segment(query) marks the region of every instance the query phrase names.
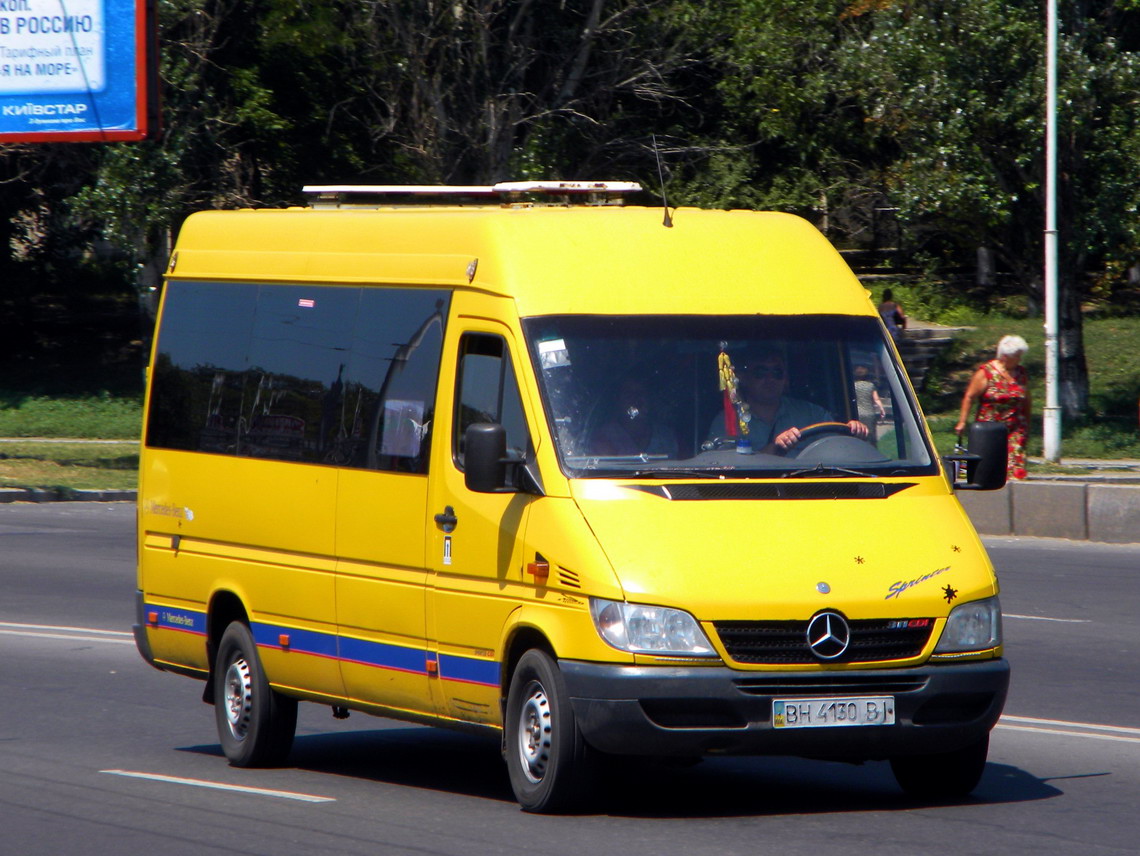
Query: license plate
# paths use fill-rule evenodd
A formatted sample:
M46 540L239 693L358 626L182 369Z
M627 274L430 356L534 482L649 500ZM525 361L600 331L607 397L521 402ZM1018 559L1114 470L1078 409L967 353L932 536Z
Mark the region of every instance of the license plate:
M773 701L773 727L778 729L787 728L810 728L856 726L891 725L895 723L894 698L890 696L872 697L788 698Z

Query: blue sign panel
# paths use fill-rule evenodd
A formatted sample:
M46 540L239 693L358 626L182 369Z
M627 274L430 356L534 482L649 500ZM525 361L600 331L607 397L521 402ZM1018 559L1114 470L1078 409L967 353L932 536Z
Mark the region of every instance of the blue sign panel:
M101 140L140 139L146 133L145 12L142 0L0 0L0 142L64 139Z

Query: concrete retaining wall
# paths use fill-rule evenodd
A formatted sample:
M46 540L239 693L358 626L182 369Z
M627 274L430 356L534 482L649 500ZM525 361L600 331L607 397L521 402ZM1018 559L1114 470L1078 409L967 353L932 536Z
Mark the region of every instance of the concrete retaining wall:
M957 495L981 535L1018 535L1120 543L1140 542L1140 483L1120 484L1092 482L1027 480L1008 484L1002 490L989 492L959 491Z

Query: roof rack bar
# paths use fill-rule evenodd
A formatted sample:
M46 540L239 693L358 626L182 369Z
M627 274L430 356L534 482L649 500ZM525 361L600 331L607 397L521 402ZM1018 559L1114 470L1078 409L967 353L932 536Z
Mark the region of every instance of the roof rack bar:
M501 182L492 186L493 191L499 193L522 193L526 192L549 193L604 193L611 194L618 193L639 192L642 188L638 182L620 181L520 181L518 182Z
M309 185L301 189L307 195L350 194L373 195L491 195L495 192L491 186L429 185L338 185L316 186Z
M583 196L590 200L619 198L623 194L639 192L642 188L638 182L620 181L514 181L485 186L453 185L311 185L301 188L313 207L336 207L375 204L382 199L391 202L400 197L421 202L428 197L454 202L464 198L487 201L497 198L511 200L529 194L569 197Z

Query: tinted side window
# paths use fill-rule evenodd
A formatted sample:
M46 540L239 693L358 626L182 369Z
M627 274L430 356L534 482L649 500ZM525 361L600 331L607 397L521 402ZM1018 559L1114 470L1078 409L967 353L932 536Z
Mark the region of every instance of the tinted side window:
M481 334L467 334L460 343L456 415L456 429L454 433L454 456L457 464L462 468L464 453L464 432L469 425L479 423L499 423L506 428L508 454L521 459L525 457L529 438L523 409L509 351L504 340L497 336Z
M241 285L171 283L167 286L155 360L151 368L152 389L146 441L148 446L236 454L243 431L242 420L248 351L257 303L257 286Z
M445 295L429 291L365 289L361 294L360 323L355 327L345 379L346 398L341 405L339 435L348 439L352 451L346 455L356 467L423 473L427 471L430 436L448 303Z
M448 295L424 290L228 284L170 283L158 339L147 440L149 446L295 461L425 473L428 443Z
M239 455L264 458L324 462L336 434L337 404L343 389L343 373L349 354L350 336L360 302L359 290L300 286L262 287L259 296L249 348L248 386L251 399Z

